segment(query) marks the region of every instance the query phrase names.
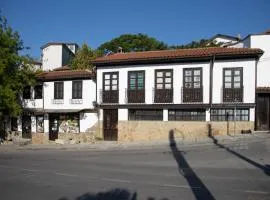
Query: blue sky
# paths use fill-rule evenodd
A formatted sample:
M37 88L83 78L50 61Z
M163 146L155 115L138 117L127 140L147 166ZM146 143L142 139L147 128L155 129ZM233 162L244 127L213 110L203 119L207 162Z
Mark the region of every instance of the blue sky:
M37 0L1 0L0 4L0 8L2 15L6 16L10 25L20 33L25 45L32 48L24 52L34 57L40 57L40 46L48 42L56 41L59 42L77 42L80 46L84 41L94 49L104 42L125 33L144 33L156 38L170 45L177 44L186 44L193 40L198 40L202 38L208 38L218 33L233 35L240 34L244 36L250 33L258 33L270 28L270 0L228 0L224 1L214 0L197 1L193 0L131 0L88 0L45 0L41 1Z

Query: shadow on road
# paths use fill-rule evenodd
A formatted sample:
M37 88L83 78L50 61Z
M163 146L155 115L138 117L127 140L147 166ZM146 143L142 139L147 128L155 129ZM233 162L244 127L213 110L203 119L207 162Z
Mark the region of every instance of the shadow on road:
M86 193L82 195L75 198L75 200L137 200L137 194L136 192L132 193L126 189L125 189L115 188L117 189L112 189L108 191L95 193ZM158 200L153 197L148 197L147 200ZM68 198L64 197L61 198L57 200L69 200ZM163 199L158 199L161 200L170 200L166 198L161 198Z
M194 195L197 200L212 200L216 199L214 197L208 189L196 174L190 166L186 160L183 154L183 152L179 151L179 150L176 145L174 135L174 131L170 129L169 135L170 147L175 160L176 160L177 164L178 164L179 172L187 181Z
M212 135L212 131L211 124L208 124L208 137L212 139L214 144L220 148L222 148L226 150L228 152L243 160L256 167L262 170L262 171L269 176L270 176L270 169L269 165L267 165L265 166L258 163L244 156L229 148L224 145L220 144L216 138Z

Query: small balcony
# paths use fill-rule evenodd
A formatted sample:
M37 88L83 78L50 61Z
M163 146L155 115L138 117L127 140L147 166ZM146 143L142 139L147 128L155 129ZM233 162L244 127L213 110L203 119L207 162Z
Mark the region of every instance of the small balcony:
M145 89L126 89L126 97L127 101L125 102L130 103L145 103Z
M182 86L182 102L185 103L193 103L197 102L198 103L202 103L203 101L203 87L199 88L183 88Z
M100 91L101 103L118 103L119 101L119 90L102 90Z
M155 89L153 90L154 94L154 103L173 103L173 89Z
M223 99L222 97L224 103L227 103L232 102L230 103L237 102L243 102L243 94L244 88L242 87L240 88L222 88L223 92L222 90Z

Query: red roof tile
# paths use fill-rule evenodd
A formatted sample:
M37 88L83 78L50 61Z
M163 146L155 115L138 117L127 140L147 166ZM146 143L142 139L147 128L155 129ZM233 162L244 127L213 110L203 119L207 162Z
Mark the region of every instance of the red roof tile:
M217 59L219 57L228 57L233 58L231 57L251 56L255 57L263 53L262 49L240 48L233 48L213 47L210 48L206 48L184 49L173 50L151 51L139 52L121 53L117 53L106 56L100 57L94 60L93 63L97 65L101 64L106 64L123 63L127 62L148 61L157 61L166 60L168 61L176 59L184 59L203 58L207 58L215 55Z
M63 71L58 71L42 72L42 73L37 75L37 79L40 81L49 81L58 80L75 79L90 79L94 78L95 74L92 72L88 70L65 70Z

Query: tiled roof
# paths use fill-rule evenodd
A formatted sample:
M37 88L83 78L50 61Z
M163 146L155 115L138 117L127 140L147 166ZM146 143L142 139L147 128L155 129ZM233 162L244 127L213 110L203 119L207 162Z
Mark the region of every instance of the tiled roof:
M270 93L270 87L257 87L256 90L257 93Z
M242 48L233 48L213 47L209 47L211 48L206 48L184 49L173 50L151 51L139 52L121 53L117 53L106 56L100 57L94 60L93 63L97 65L108 64L132 62L145 61L170 61L179 59L180 60L188 59L205 58L209 58L215 55L216 58L226 58L241 57L245 57L249 56L252 57L256 57L264 52L260 49Z
M90 79L94 78L95 74L92 72L88 70L64 70L62 71L58 71L42 72L42 73L37 75L37 79L40 81L50 81L59 80L82 79Z

